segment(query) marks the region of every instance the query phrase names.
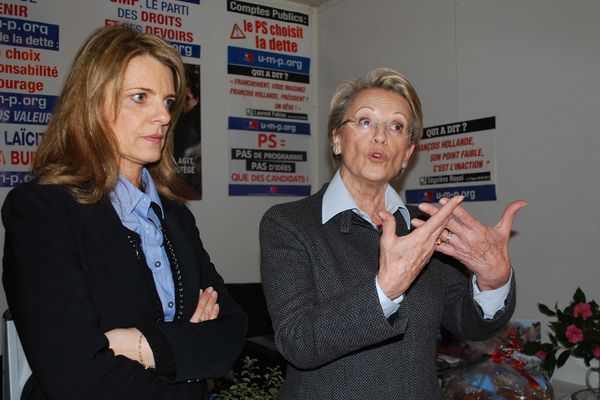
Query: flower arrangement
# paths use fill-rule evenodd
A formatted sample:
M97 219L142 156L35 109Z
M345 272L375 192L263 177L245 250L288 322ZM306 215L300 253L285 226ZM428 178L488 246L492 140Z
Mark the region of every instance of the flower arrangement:
M577 288L569 305L561 311L555 303L554 310L542 304L538 304L539 311L547 316L556 318L548 324L552 332L548 334L550 343L528 342L524 345L523 354L536 355L542 359L542 365L551 377L556 368L562 367L570 356L583 359L588 368L592 359L600 359L600 310L598 304L593 300L588 302L585 295L581 289Z

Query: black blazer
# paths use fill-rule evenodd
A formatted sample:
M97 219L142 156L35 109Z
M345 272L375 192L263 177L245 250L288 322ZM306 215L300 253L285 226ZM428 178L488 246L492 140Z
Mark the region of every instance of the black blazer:
M143 258L134 246L137 236L123 226L108 198L91 205L78 204L64 186L36 184L32 182L17 187L10 192L2 209L2 217L6 232L3 265L3 282L9 306L34 376L33 390L30 399L202 399L207 395L205 379L223 374L241 352L246 329L246 316L228 294L223 282L202 245L193 215L186 207L161 196L165 213L164 226L178 259L183 289L176 313L181 315L181 320L168 323L162 321L162 310L152 278ZM156 370L146 370L138 363L113 353L103 332L120 327L137 327L145 334L155 355ZM215 320L196 324L188 322L196 307L199 290L213 286L219 293L220 316Z

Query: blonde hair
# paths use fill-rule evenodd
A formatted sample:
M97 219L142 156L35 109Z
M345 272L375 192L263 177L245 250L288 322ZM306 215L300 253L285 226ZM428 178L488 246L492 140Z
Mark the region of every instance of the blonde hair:
M177 51L165 41L155 36L142 32L138 32L122 25L113 25L98 30L89 37L76 55L62 91L55 106L49 125L37 151L32 170L33 174L41 184L60 184L69 186L76 200L86 204L95 203L114 189L119 175L119 153L117 140L105 116L104 105L108 96L112 96L115 116L118 110L118 97L126 70L132 58L149 55L170 68L173 74L176 96L166 141L159 161L147 167L160 193L179 202L183 202L181 182L176 174L175 161L172 155L174 125L181 112L185 95L185 72L183 63Z
M409 130L411 142L415 144L421 139L423 132L423 118L420 100L414 88L405 76L390 68L377 68L358 78L342 82L336 90L330 104L330 111L328 121L328 134L331 141L333 135L333 131L337 129L345 119L346 112L358 94L364 90L371 89L385 89L400 94L409 104L411 115L411 126ZM338 161L340 157L332 152L333 161Z

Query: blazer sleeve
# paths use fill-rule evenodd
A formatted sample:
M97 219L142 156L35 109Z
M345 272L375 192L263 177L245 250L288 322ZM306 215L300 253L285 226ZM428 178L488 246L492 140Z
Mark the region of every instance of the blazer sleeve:
M108 341L101 330L101 316L94 304L83 265L81 230L73 199L65 188L48 185L25 184L10 191L2 210L2 219L6 229L3 268L3 281L9 305L27 357L36 378L48 399L175 399L198 399L203 397L206 389L203 384L172 384L152 370L146 370L138 363L121 356L115 356L108 346Z
M175 367L173 382L203 379L222 376L229 369L241 352L245 338L247 327L247 316L230 296L223 281L203 246L193 215L184 205L177 205L169 227L176 250L184 259L183 275L188 277L184 286L190 288L185 290L186 310L181 322L160 323L153 325L147 324L140 328L147 336L155 354L157 348L164 349L167 354L162 354L167 359L172 356ZM198 290L212 286L218 293L218 302L220 310L218 318L200 323L190 323L189 320L195 309L198 298ZM196 271L190 271L190 266L185 264L185 260L190 260ZM200 281L189 278L190 273Z
M513 314L516 303L516 280L514 270L511 279L509 292L504 303L504 307L497 312L492 319L485 319L481 308L473 298L472 275L461 263L447 256L433 258L432 263L444 262L447 266L443 268L444 300L444 309L442 325L455 335L464 339L478 341L490 338L508 323Z
M376 292L375 274L363 281L350 285L337 295L324 299L319 296L317 288L328 283L315 281L314 269L320 268L311 261L319 258L315 253L329 249L317 249L305 238L312 234L302 229L306 227L293 221L283 207L275 207L266 212L261 222L260 233L261 257L261 273L265 295L273 323L276 347L287 360L299 369L312 369L320 367L336 359L400 335L404 331L407 321L405 308L402 304L397 312L399 316L392 321L385 318Z

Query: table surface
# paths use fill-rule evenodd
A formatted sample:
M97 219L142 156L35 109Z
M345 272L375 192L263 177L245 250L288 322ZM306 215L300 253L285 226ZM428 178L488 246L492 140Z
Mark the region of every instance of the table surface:
M571 400L571 394L577 391L585 388L584 386L575 384L568 382L557 380L552 380L551 383L554 390L555 400Z

